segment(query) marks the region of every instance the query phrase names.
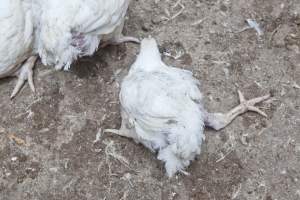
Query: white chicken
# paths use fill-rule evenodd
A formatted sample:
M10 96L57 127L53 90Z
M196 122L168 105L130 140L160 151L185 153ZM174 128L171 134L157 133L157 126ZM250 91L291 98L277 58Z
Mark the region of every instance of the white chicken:
M110 129L103 130L109 132L134 139L137 142L141 143L152 151L158 151L158 159L164 162L167 175L171 178L177 171L185 173L184 170L201 150L201 144L205 137L203 131L205 125L213 128L218 131L231 123L234 118L247 111L253 111L265 116L267 115L253 105L269 98L269 95L246 101L241 92L239 94L241 104L225 114L219 113L208 113L204 108L202 104L202 95L199 89L199 82L195 79L190 71L183 70L165 65L162 61L156 41L152 38L147 38L142 41L140 54L127 75L122 82L120 95L122 124L120 130Z
M130 1L130 0L53 0L33 0L35 5L39 11L34 18L38 19L36 27L37 38L35 44L44 65L55 65L56 69L69 69L71 63L79 57L91 55L97 50L100 42L118 43L127 42L139 42L138 38L122 36L122 33L125 17Z
M16 0L0 0L0 59L0 78L3 78L11 76L17 76L18 80L16 85L11 95L11 98L16 97L15 96L21 88L25 81L28 80L31 89L34 93L35 90L33 82L33 70L34 65L37 58L34 54L33 49L33 24L30 3L26 1Z

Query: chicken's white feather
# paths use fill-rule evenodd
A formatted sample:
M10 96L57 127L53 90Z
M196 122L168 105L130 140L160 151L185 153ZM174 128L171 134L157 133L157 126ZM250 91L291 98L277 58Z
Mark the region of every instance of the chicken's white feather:
M121 87L120 98L122 109L128 119L133 122L134 126L135 135L134 139L142 143L152 150L158 150L158 159L165 161L165 167L168 175L173 176L177 171L181 171L200 153L202 140L204 139L203 128L204 130L204 112L202 104L202 96L198 87L199 83L192 75L189 71L167 66L162 62L156 41L153 39L143 39L141 46L141 51L136 61L131 68L128 75L125 77Z
M47 65L55 65L57 69L68 69L73 61L82 56L92 55L98 48L100 41L113 38L116 30L118 31L119 26L123 26L123 23L127 9L129 4L129 0L67 0L63 1L57 0L34 0L36 5L39 5L41 11L37 22L37 38L36 42L38 51L43 63Z
M30 5L23 5L26 3L19 0L0 0L0 50L0 78L11 76L20 68L21 63L27 59L32 53L33 29L33 24L32 20L31 11L29 8Z

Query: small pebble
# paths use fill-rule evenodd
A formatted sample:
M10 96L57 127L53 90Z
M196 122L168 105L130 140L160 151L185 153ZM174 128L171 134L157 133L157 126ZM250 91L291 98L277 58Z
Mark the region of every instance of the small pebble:
M14 162L18 160L18 157L12 157L11 160L12 161Z

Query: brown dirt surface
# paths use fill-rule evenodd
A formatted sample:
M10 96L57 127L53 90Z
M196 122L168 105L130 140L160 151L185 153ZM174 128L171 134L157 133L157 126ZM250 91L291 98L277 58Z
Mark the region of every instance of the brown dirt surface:
M176 1L132 0L124 33L141 38L151 35L158 40L165 62L171 65L191 70L202 83L201 89L204 95L205 107L210 111L224 112L238 104L237 89L243 91L247 99L272 92L272 99L259 105L268 114L268 118L261 117L254 113L248 113L236 119L231 125L219 132L205 129L206 138L201 153L188 169L189 176L179 174L170 180L166 177L163 164L156 159L156 155L134 141L109 134L102 135L99 141L94 142L97 133L105 128L118 128L120 124L118 96L120 82L135 59L140 47L135 44L124 44L101 49L92 57L83 58L74 64L69 72L56 71L50 66L44 66L38 63L35 70L35 81L37 92L34 96L27 84L14 100L10 101L9 96L15 84L15 79L0 79L0 200L183 200L300 200L300 88L300 0L181 0L184 7L183 12L173 19L165 20L168 15L173 16L180 10L179 6L172 8ZM247 26L245 19L255 19L265 34L259 37L253 29L242 30ZM17 136L18 143L8 135Z

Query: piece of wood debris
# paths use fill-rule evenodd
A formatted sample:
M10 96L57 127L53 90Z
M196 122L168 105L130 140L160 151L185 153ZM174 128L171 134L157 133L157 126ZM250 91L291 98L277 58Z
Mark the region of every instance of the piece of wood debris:
M205 21L206 17L203 18L198 20L192 23L191 26L195 26L199 25Z
M182 8L176 13L172 16L171 15L170 11L166 8L165 7L164 11L166 15L166 16L161 17L164 18L162 19L168 21L173 20L183 13L184 9L185 11L185 7L181 2L181 0L179 0L172 6L172 10L173 10L177 7L178 7Z
M128 168L128 169L133 170L130 166L129 161L124 157L116 152L116 149L113 141L105 141L103 142L106 146L105 150L105 154L107 158L111 157L117 160L122 164Z
M292 87L296 89L300 89L300 87L295 81L292 85Z
M181 8L179 12L178 12L169 19L172 20L176 18L180 15L182 14L185 9L185 7L183 4L182 5L180 1L177 5L176 3L176 6L174 8L178 6L178 4Z
M250 135L246 134L244 134L240 137L240 141L244 146L248 146L249 145L248 140L248 136Z
M100 141L102 136L102 129L100 128L97 133L96 136L95 140L93 141L93 145L94 144Z
M16 143L17 145L24 146L28 147L30 145L26 143L26 141L18 137L14 134L13 135L12 133L8 135L8 138Z
M216 159L216 163L218 163L225 159L232 151L233 153L233 150L230 150L230 151L225 154L226 155L222 154L221 156L222 157L217 160Z
M236 190L233 192L231 199L233 200L237 198L241 190L242 186L242 184L240 183Z
M277 32L279 29L280 27L281 29L281 24L279 24L272 32L270 38L269 39L269 43L270 45L272 41L274 36Z

